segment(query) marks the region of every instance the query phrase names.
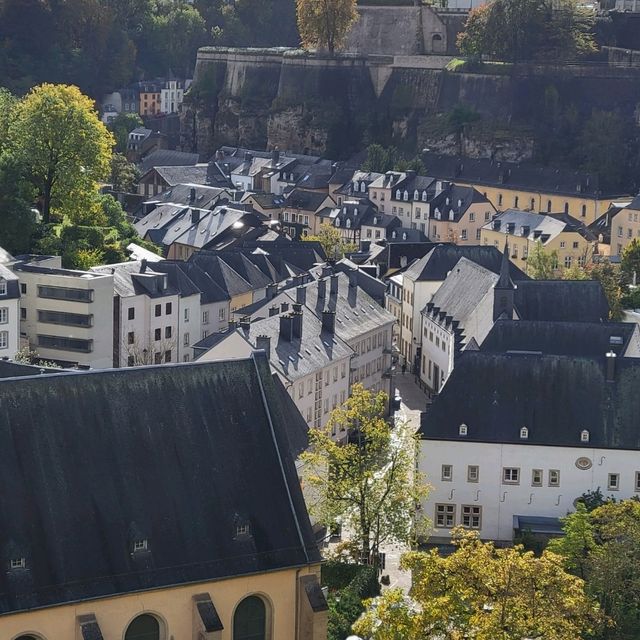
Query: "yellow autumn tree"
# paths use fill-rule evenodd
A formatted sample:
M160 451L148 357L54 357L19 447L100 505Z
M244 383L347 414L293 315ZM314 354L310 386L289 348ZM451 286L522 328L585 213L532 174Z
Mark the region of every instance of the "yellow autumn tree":
M356 0L296 0L297 18L297 23L303 46L308 48L327 49L331 55L343 45L348 33L358 16L356 6Z
M402 558L401 567L414 573L410 599L399 590L387 591L354 626L355 632L372 640L461 640L468 637L477 640L522 640L527 637L542 640L575 640L589 636L600 628L603 618L596 600L585 593L584 581L566 571L561 557L546 550L539 558L521 546L502 548L481 541L476 533L459 528L452 533L456 552L442 557L436 549L426 553L409 553Z

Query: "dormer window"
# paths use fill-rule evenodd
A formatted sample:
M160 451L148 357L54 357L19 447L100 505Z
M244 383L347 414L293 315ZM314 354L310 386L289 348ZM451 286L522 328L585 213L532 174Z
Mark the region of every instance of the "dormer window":
M354 216L357 216L359 212L357 207L355 208L354 209Z
M446 197L445 204L448 205L450 204L450 200L449 197Z
M422 193L422 201L425 202L427 201L427 193L428 192L424 191Z
M395 230L393 230L392 233L392 238L394 238L394 240L397 236L397 234Z
M523 439L528 439L528 428L526 427L522 427L520 430L520 438Z
M19 558L12 558L10 561L10 569L22 569L26 567L26 560L23 556Z
M580 436L581 442L589 442L590 438L590 435L588 430L582 430Z
M3 296L7 294L7 284L5 280L0 280L0 296Z
M401 191L398 189L396 192L396 200L400 200L401 198Z
M378 224L378 218L374 216L373 220L373 224L376 225Z
M336 218L335 222L335 226L338 227L340 226L340 219L338 218Z
M348 219L346 221L346 228L351 228L351 221L352 220Z
M414 200L418 200L419 198L419 194L418 190L415 190L414 193L414 197L413 195Z
M405 190L404 193L404 200L407 201L408 201L409 195L407 190Z
M248 523L244 523L244 524L237 525L236 530L236 536L249 535L250 533L250 527Z
M365 182L361 182L360 185L360 190L363 194L366 190L366 186Z
M462 199L458 199L458 203L457 204L458 208L461 208L462 206Z
M461 424L459 427L459 435L462 436L466 436L468 432L468 428L466 424Z
M407 233L405 232L403 232L402 238L403 240L407 240Z
M133 542L133 551L135 552L144 551L148 549L148 540L146 539L138 539Z

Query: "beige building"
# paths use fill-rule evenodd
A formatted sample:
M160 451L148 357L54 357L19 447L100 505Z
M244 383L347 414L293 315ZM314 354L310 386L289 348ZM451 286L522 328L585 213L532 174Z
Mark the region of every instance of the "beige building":
M590 225L589 229L595 234L598 242L598 253L603 256L620 257L628 244L635 239L640 239L640 195L631 201L620 201L612 202L607 212Z
M541 243L546 252L557 254L556 270L560 271L575 266L584 266L591 261L596 251L596 236L580 221L564 214L543 215L514 210L508 210L498 215L481 229L482 245L492 245L498 248L503 248L507 239L511 261L523 271L527 272L527 259L537 242Z
M272 376L264 355L256 354L248 358L218 362L25 377L10 383L0 382L0 400L8 416L0 427L3 441L13 443L0 451L1 464L11 482L0 487L0 528L3 532L3 571L0 575L0 634L3 640L278 640L326 640L328 608L319 583L320 556L311 530L294 462L306 442L306 426L279 382ZM11 430L19 423L23 438L11 438ZM37 470L52 464L55 477ZM39 410L25 412L28 402ZM110 408L97 412L96 405Z
M113 362L113 298L114 292L113 275L72 270L61 268L61 257L34 256L30 261L19 261L8 265L19 278L21 293L21 333L42 359L58 362L64 366L81 365L99 369L111 367Z

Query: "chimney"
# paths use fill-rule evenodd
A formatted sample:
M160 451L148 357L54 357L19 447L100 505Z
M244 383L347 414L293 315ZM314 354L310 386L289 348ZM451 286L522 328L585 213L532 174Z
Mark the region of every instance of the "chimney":
M276 145L272 151L272 165L274 166L278 164L279 163L279 159L280 153L278 148Z
M249 330L250 326L251 320L250 316L242 316L239 323L241 329L245 330Z
M280 339L290 342L292 340L293 326L293 319L291 315L280 315L280 329L279 331Z
M292 308L294 313L301 313L302 311L302 305L296 302L297 303L293 303Z
M267 286L266 291L266 298L267 300L271 300L276 296L277 290L277 284L275 283L271 283Z
M368 253L370 249L371 241L367 240L361 240L360 243L360 252L363 253Z
M324 299L326 294L326 281L324 278L320 278L319 280L318 278L318 299Z
M328 310L324 310L322 313L322 329L331 334L335 334L335 312Z
M140 273L142 274L146 272L147 266L147 259L143 258L141 261L140 269Z
M192 187L190 190L189 202L193 203L196 199L196 189Z
M270 343L271 339L269 336L261 335L256 337L256 348L263 350L266 352L267 359L270 359L271 355Z
M253 154L247 151L244 155L244 161L247 162L251 162L253 158Z
M338 291L339 278L338 274L333 274L330 278L330 295L337 295Z
M358 278L357 274L358 270L356 269L351 269L348 274L349 278L349 287L353 288L357 287L357 282Z
M289 306L287 302L282 302L281 305L281 312L283 312L283 313L287 311Z
M216 162L220 162L220 161L224 160L224 153L222 149L218 149L216 152L215 157Z
M235 331L237 327L237 323L235 320L231 320L228 324L228 330L231 331Z
M199 222L200 220L200 212L198 209L192 208L191 211L191 222L194 224Z
M331 275L332 271L331 267L328 265L323 265L321 269L321 278L325 278Z
M291 314L292 320L292 333L294 338L302 339L302 334L303 314L301 310L299 311L295 311Z
M616 355L613 351L609 351L606 355L606 382L615 382L615 368Z
M275 316L279 314L279 307L276 305L274 305L269 308L269 317L271 317Z
M301 305L304 305L306 302L306 288L303 286L298 286L296 289L296 302Z

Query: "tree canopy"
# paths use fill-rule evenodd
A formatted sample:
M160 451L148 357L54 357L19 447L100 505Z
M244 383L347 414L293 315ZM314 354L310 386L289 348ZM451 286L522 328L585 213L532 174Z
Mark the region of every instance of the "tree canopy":
M304 47L309 48L326 49L331 55L343 45L348 33L358 16L356 8L357 4L356 0L296 0L298 30Z
M346 254L356 251L358 247L353 243L346 242L342 236L339 230L332 226L328 225L321 225L316 235L310 235L303 238L306 241L316 241L320 243L324 250L327 257L331 259L335 258L340 259Z
M91 200L99 182L108 179L110 172L111 151L114 141L112 136L98 117L92 101L75 86L43 84L36 87L26 96L16 104L9 128L10 146L27 169L27 175L41 197L43 219L46 224L51 220L52 209L60 215L67 215L76 220L91 218Z
M462 638L476 638L480 640L522 640L526 638L573 640L587 636L600 628L602 619L597 602L585 593L584 582L566 571L559 556L546 550L539 558L519 546L498 549L491 543L480 542L477 533L459 528L452 533L456 552L442 557L437 550L409 553L402 558L401 567L412 572L413 582L409 600L399 589L388 590L354 627L356 632L372 640L458 640Z
M575 0L496 0L473 9L470 13L463 32L458 36L458 47L464 55L477 57L485 55L502 60L516 62L521 61L571 59L594 52L596 48L593 33L595 25L595 13L581 5Z
M384 418L387 396L382 392L375 394L356 383L352 388L352 394L343 405L333 411L325 428L310 430L308 451L301 456L306 468L305 479L315 491L318 498L310 507L311 512L323 523L330 526L339 521L343 523L345 531L350 531L360 559L376 563L380 546L388 542L408 542L421 523L411 524L415 506L427 492L419 474L414 473L414 459L415 441L406 424L398 423L393 428ZM334 433L349 439L343 445L337 442Z

